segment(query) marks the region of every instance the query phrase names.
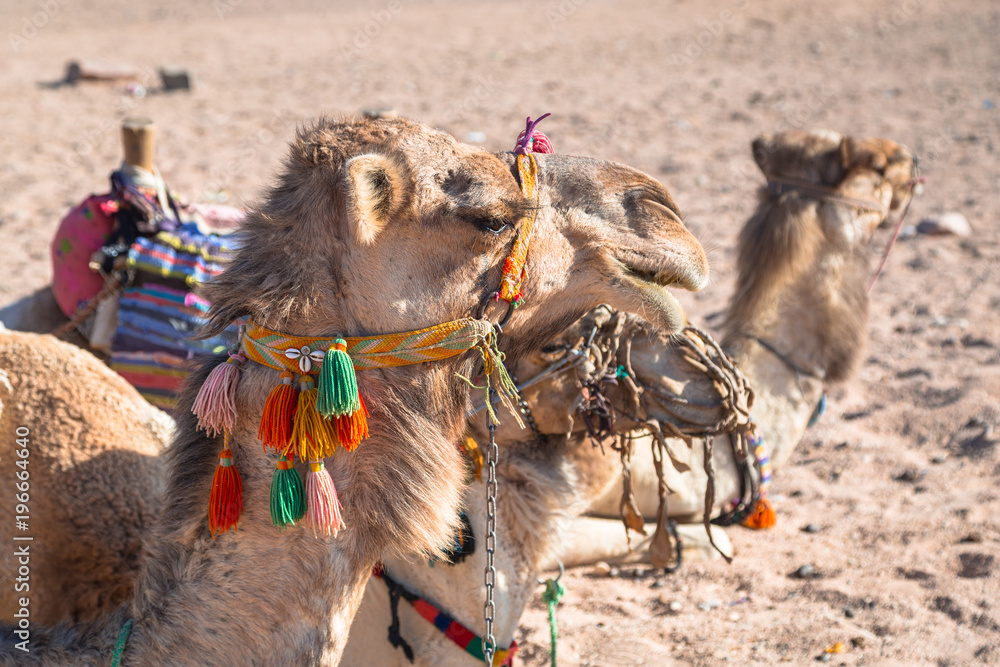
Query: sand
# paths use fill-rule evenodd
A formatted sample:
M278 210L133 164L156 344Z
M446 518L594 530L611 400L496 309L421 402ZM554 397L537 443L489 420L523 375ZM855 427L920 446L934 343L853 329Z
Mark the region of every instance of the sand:
M962 212L974 230L969 238L919 235L899 243L872 295L872 333L867 359L853 382L830 389L830 410L774 479L779 524L771 531L730 530L737 560L690 565L671 577L637 566L612 579L571 570L560 615L560 665L810 664L839 641L832 665L1000 665L1000 565L997 561L1000 467L1000 312L1000 109L1000 8L988 2L846 1L831 6L790 0L701 2L563 0L559 2L349 2L178 1L158 10L135 3L51 0L0 9L4 40L0 53L0 248L0 305L21 297L49 283L48 244L62 213L89 193L107 191L107 176L120 160L119 123L127 116L149 116L159 127L158 167L172 187L194 200L250 205L275 171L296 125L313 117L387 106L465 138L476 132L489 150L510 149L526 115L553 112L543 128L560 152L598 156L642 168L666 184L710 254L714 281L702 293L680 297L696 323L723 308L733 287L733 246L762 180L750 157L749 142L758 132L820 127L899 140L919 154L927 191L911 207L909 223L942 211ZM139 67L146 97L130 97L123 82L53 86L73 58L107 58ZM522 620L520 665L548 665L546 613L538 597ZM157 93L159 66L188 68L196 84L191 92ZM806 563L814 567L808 580L790 575ZM872 250L879 252L889 234L882 230Z

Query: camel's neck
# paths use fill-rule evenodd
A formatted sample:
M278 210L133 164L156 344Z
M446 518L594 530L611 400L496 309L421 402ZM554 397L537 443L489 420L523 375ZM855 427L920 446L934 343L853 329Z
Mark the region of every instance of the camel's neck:
M496 563L498 587L495 598L494 633L498 646L505 649L512 643L521 615L538 586L536 579L540 562L558 542L558 518L576 499L570 473L565 465L558 464L562 454L552 455L558 444L544 449L518 443L502 449L498 468L499 488L498 498ZM454 566L440 560L430 566L425 558L386 559L386 569L396 581L409 591L422 597L479 636L484 632L483 608L484 598L483 575L486 563L485 542L485 483L477 482L470 485L463 495L463 503L473 530L476 550ZM385 582L371 580L344 655L344 664L361 664L364 659L370 664L404 667L409 664L402 650L393 648L386 638L386 628L389 622L389 596ZM471 664L469 656L405 602L399 603L400 635L413 649L416 665L443 667Z
M246 511L238 533L224 535L214 543L202 534L191 540L178 535L160 536L149 550L150 563L137 585L132 611L135 624L126 657L135 664L337 664L372 565L352 558L334 541L315 537L299 526L279 533L270 524L265 490L263 498L247 494Z
M250 664L265 655L272 664L337 663L373 565L383 553L416 553L444 545L456 518L462 469L456 449L448 444L457 440L467 390L452 378L456 370L468 370L469 361L360 372L359 381L370 411L370 437L353 452L338 451L326 464L339 492L347 528L336 538L315 538L304 526L280 532L271 525L268 490L275 457L263 454L255 435L263 404L277 374L259 367L247 368L241 381L239 404L241 418L231 443L243 478L245 511L237 533L224 535L214 543L205 534L203 520L169 532L157 545L137 594L137 633L143 652L139 664L164 664L181 649L220 657L219 663ZM180 634L173 618L204 618L203 628L192 628L187 620ZM163 636L173 636L177 645L168 645ZM171 611L166 614L164 600L170 600ZM145 632L150 641L140 641Z
M863 286L868 274L865 260L858 255L813 248L796 258L793 269L778 281L755 281L750 277L755 267L743 265L739 275L742 284L733 297L725 325L724 347L735 358L756 391L753 417L776 465L782 464L800 439L821 396L825 382L845 379L863 352L867 337L867 297ZM741 252L741 264L747 261L747 255Z

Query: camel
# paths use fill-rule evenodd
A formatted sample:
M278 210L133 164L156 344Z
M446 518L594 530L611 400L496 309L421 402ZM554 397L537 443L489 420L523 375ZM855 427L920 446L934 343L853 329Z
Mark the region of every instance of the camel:
M862 355L867 336L868 246L875 228L908 200L914 159L904 147L887 140L855 140L830 132L788 132L775 136L763 135L754 142L754 156L767 178L799 178L831 189L821 194L842 199L816 199L819 190L762 191L760 204L740 235L738 255L739 281L724 323L726 344L757 390L752 417L779 466L785 462L804 431L825 383L846 380ZM501 646L510 645L521 613L537 588L537 574L559 562L568 566L625 558L631 551L620 521L621 465L588 442L587 434L570 410L580 389L572 373L562 373L522 391L541 437L531 442L505 424L496 433L506 456L500 474L505 489L499 526L501 543L519 545L501 561L499 579L506 582L504 605L498 608L497 637ZM646 414L668 422L677 405L662 405L657 392L688 398L692 404L711 411L718 403L717 389L682 361L670 339L631 317L624 325L622 337L632 337L631 365L644 396ZM482 609L478 599L484 557L480 549L454 566L388 557L384 566L394 580L472 629ZM349 664L409 665L404 652L386 640L385 628L391 623L388 587L374 580L369 583L344 655ZM399 605L399 635L410 647L417 665L470 665L476 662L404 602ZM704 512L705 471L701 465L702 445L695 440L692 447L675 440L670 451L692 470L683 473L666 466L670 513L684 518ZM532 377L549 367L590 325L579 323L542 349L523 358L512 370L519 379ZM648 517L658 510L657 480L651 455L632 459L632 473L639 509ZM718 499L715 510L741 492L730 448L719 442L714 450ZM475 536L482 536L480 484L474 484L464 493ZM619 406L618 429L636 426L624 411L626 398L612 385L606 395ZM581 510L615 519L576 516Z
M132 623L123 658L125 664L337 664L373 564L381 557L419 552L439 553L456 525L463 469L453 444L463 431L469 386L457 375L472 376L477 360L467 353L443 361L360 372L357 381L369 401L370 437L356 451L332 456L329 469L341 492L346 527L337 538L319 537L299 526L279 532L272 527L265 489L274 462L260 452L256 434L266 395L278 378L273 370L250 363L243 368L235 401L238 416L227 441L243 480L244 510L237 532L212 538L204 512L222 439L200 432L191 411L196 391L212 370L207 364L194 373L181 397L177 433L168 452L164 512L148 536L133 598L101 620L68 628L31 628L31 653L13 649L13 628L4 627L0 664L96 664L106 662L128 619ZM472 315L497 284L520 218L531 207L517 184L513 154L491 155L417 123L401 119L321 120L297 135L278 183L244 222L245 242L231 265L209 288L212 335L243 316L270 328L298 335L338 332L353 335L411 330ZM539 154L537 216L523 292L527 300L504 328L503 350L513 358L549 338L601 302L629 311L643 310L655 325L674 333L684 324L683 312L664 285L698 289L708 280L704 250L684 227L676 205L663 186L637 170L589 158Z
M51 337L0 330L0 431L7 446L0 475L3 488L13 495L19 483L28 482L28 528L22 533L15 528L16 504L7 501L2 504L3 538L8 545L28 546L31 557L30 588L30 619L35 625L92 619L99 611L115 608L130 596L138 568L143 539L160 510L165 483L160 456L174 429L173 419L146 402L123 378L80 348ZM16 622L17 602L27 589L10 586L0 588L0 607L5 622ZM19 571L14 549L5 549L0 556L0 569L9 574ZM33 539L22 544L13 540L25 534ZM16 467L17 460L27 460L24 468Z
M736 287L722 326L722 344L755 389L753 419L775 471L784 465L804 433L827 385L848 380L864 354L868 337L868 287L871 276L869 244L874 231L893 212L898 214L910 199L915 159L905 147L886 139L855 139L832 132L789 131L775 135L763 134L753 142L753 156L768 181L757 209L739 234ZM666 482L677 492L670 500L670 514L680 517L695 517L703 512L704 469L692 463L702 461L701 444L696 441L685 461L691 465L692 475L670 475ZM636 447L643 459L634 463L632 476L639 508L644 515L656 514L657 482L645 447ZM645 372L643 359L655 358L660 345L640 336L632 347L633 363L639 382L649 387L667 380ZM610 491L591 505L590 512L600 516L618 516L618 493ZM718 478L717 498L721 504L738 495L738 481L729 474ZM716 470L732 470L732 463L717 457ZM717 443L713 452L724 458L730 449Z

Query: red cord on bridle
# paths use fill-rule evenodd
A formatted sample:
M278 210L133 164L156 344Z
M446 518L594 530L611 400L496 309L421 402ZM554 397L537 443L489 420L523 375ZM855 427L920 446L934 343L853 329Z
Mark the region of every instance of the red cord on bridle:
M867 287L867 294L871 292L875 283L881 274L887 262L888 257L897 239L902 228L903 223L913 198L913 189L918 184L922 184L927 180L923 177L914 176L909 182L907 186L907 200L893 230L892 234L881 259L877 269L872 276Z

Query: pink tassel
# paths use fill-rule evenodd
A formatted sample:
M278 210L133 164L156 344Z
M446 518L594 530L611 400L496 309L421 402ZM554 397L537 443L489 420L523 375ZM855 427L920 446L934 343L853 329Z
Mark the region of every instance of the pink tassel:
M191 411L198 417L198 426L213 436L230 431L234 428L237 415L235 404L235 397L240 375L240 369L246 358L241 353L231 354L226 362L218 365L213 369L199 391Z
M305 524L313 529L314 534L320 533L336 537L341 529L346 528L341 516L342 510L333 481L325 467L323 460L310 460L310 470L306 476L305 486L306 496L306 505Z

